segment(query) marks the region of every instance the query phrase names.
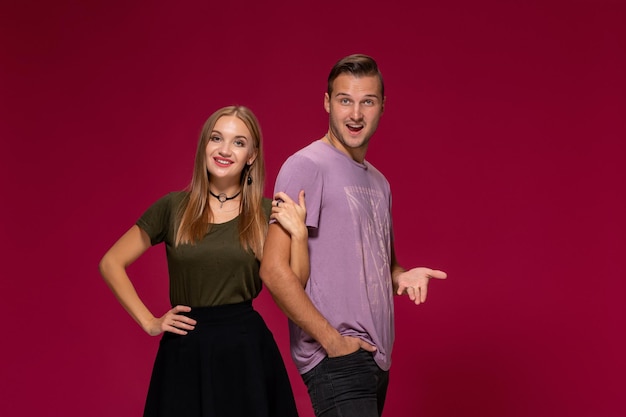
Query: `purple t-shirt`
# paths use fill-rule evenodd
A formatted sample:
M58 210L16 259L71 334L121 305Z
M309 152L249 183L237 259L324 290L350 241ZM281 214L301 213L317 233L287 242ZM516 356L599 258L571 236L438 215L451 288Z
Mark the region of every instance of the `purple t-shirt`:
M391 243L392 235L390 186L383 174L366 161L362 165L325 142L315 141L292 156L283 165L276 180L275 191L283 191L296 201L300 190L305 189L307 214L306 223L309 228L310 277L305 290L313 303L326 319L343 335L358 337L377 347L374 358L381 369L388 370L391 363L391 352L394 339L393 294L391 275ZM292 357L300 373L305 373L327 356L322 346L295 324L289 322Z

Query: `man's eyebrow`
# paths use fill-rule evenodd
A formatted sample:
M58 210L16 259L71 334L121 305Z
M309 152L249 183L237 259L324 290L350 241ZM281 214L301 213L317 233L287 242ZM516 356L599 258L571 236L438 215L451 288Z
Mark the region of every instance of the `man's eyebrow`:
M353 97L348 93L344 93L340 92L336 94L336 96L340 96ZM365 94L364 97L371 97L378 98L380 97L376 94Z

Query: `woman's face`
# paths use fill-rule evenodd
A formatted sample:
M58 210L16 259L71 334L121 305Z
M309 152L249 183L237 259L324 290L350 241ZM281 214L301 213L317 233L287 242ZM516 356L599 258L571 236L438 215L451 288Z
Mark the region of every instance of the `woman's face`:
M240 175L246 164L251 164L255 158L254 145L252 135L242 120L235 116L222 116L217 121L213 129L209 134L209 139L206 146L206 168L212 178L233 178L239 181Z

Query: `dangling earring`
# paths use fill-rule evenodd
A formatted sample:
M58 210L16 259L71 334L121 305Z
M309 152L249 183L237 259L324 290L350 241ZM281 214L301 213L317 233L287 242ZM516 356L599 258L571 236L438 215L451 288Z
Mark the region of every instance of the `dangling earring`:
M247 185L251 185L253 182L253 180L250 174L250 171L252 163L250 162L248 162L246 167L248 172L247 181L246 179Z

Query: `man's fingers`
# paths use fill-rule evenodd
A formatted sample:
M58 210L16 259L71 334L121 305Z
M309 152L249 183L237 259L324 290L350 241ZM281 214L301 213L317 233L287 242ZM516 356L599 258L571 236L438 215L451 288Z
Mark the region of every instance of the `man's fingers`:
M429 278L445 279L447 278L447 274L443 271L439 270L431 270L428 274Z
M419 289L419 299L420 303L422 303L426 301L427 293L427 286L424 286ZM418 304L417 301L416 304Z
M417 296L417 292L418 292L416 288L410 286L406 288L406 292L410 299L410 300L414 301L418 298Z
M376 347L364 341L359 339L360 340L359 344L360 348L361 348L369 352L374 352L378 349Z

